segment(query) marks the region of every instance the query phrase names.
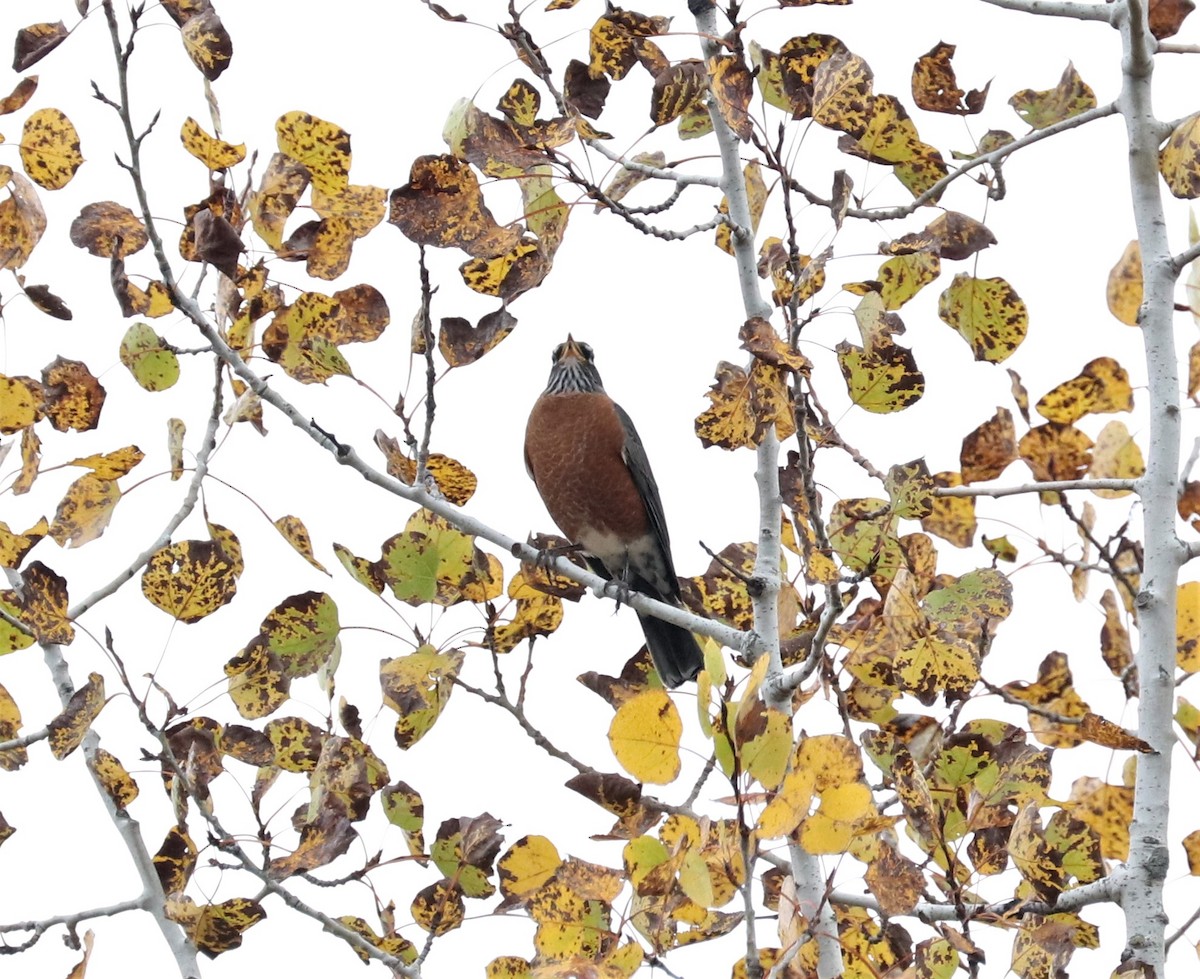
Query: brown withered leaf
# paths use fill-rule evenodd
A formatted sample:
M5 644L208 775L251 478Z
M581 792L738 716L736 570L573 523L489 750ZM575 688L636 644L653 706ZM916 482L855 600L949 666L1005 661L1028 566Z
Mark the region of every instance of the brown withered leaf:
M489 258L500 255L516 247L522 238L519 230L498 225L483 201L477 178L469 165L450 155L418 157L412 164L409 183L391 192L389 221L415 243L440 247L459 247L475 258Z
M1019 411L1026 424L1030 425L1029 398L1027 390L1023 384L1020 375L1014 370L1008 367L1007 371L1010 377L1010 390Z
M60 297L50 291L48 285L36 284L23 286L23 290L26 296L37 309L56 319L67 321L72 320L73 314Z
M10 196L0 202L0 266L9 269L20 268L28 259L47 228L46 217L35 189L30 181L19 173L11 172L7 180Z
M142 222L128 207L111 201L103 201L86 205L71 225L70 236L72 243L95 256L108 257L115 255L123 258L135 253L147 245L148 237Z
M1155 750L1146 742L1117 724L1089 711L1084 716L1079 725L1079 735L1092 743L1118 750L1133 750L1144 753Z
M162 844L153 857L154 868L165 894L180 892L187 886L195 867L198 852L187 831L179 826L174 826L168 832Z
M1033 428L1023 436L1018 445L1018 454L1029 466L1036 480L1042 481L1079 479L1087 470L1091 461L1092 440L1084 433L1070 425L1054 422L1049 422Z
M0 115L9 114L18 110L25 105L36 90L38 82L38 75L23 78L9 95L0 100Z
M442 318L438 338L438 348L451 368L464 366L475 362L499 344L517 325L517 319L509 313L507 306L503 305L496 310L481 317L477 326L473 326L465 319L458 317Z
M187 261L199 262L203 260L197 252L196 228L193 222L198 213L206 209L216 216L225 218L233 228L235 232L240 233L245 223L245 217L238 196L230 190L223 188L218 188L206 198L196 203L185 206L183 210L184 227L179 240L179 250L182 257Z
M44 644L70 644L74 638L74 629L67 616L69 603L66 580L39 561L33 561L22 572L23 621L33 632L38 642Z
M69 33L62 20L52 23L36 23L18 31L14 49L13 68L14 72L23 72L46 56L67 38Z
M84 363L66 359L61 356L41 371L44 397L43 410L57 431L73 430L83 432L96 428L106 397L106 392Z
M617 816L618 820L607 835L592 837L596 839L635 839L643 834L661 818L662 812L651 804L642 801L641 785L621 775L613 773L590 772L575 776L565 784L569 788Z
M715 382L706 395L713 404L695 419L695 430L702 443L729 449L757 445L771 425L775 425L779 437L786 439L795 429L794 409L787 383L787 372L755 358L750 371L728 362L718 363Z
M426 461L426 475L436 483L438 491L449 501L460 506L465 504L473 495L477 486L477 478L466 466L450 457L439 453L430 453ZM406 455L397 441L386 434L381 430L377 430L374 436L375 443L386 456L388 473L408 485L414 485L417 473L417 461Z
M89 728L106 703L103 676L94 672L89 674L88 682L73 694L65 708L48 725L50 750L56 759L61 760L71 753L78 747Z
M958 212L946 211L933 220L923 231L909 234L880 245L880 254L903 255L923 251L931 251L948 260L963 260L995 243L996 239L990 230L981 222Z
M213 958L242 944L244 932L268 915L257 901L246 898L235 898L218 903L198 905L189 897L177 893L169 896L164 907L167 917L181 925L191 942L208 957Z
M867 885L879 901L884 912L890 915L902 915L910 913L921 898L925 886L924 875L914 863L895 849L890 843L881 840L877 857L869 863L866 875Z
M215 81L229 65L233 51L232 41L220 18L209 4L186 19L180 28L182 41L189 58L208 81Z
M671 17L650 16L612 6L591 27L589 41L590 71L595 77L605 73L614 81L619 81L637 64L646 57L646 44L644 39L664 33L669 29Z
M707 88L708 78L703 64L696 60L686 60L670 66L656 76L651 96L650 117L655 126L663 126L678 118L702 97Z
M720 55L709 59L708 67L710 88L721 117L742 142L749 141L753 133L753 125L748 109L753 92L753 77L741 55Z
M1018 458L1015 430L1011 413L1006 409L998 407L994 416L964 437L960 451L960 463L963 483L968 484L997 478L1009 464Z
M195 240L196 258L213 266L231 279L236 278L238 270L238 260L244 248L239 235L227 218L221 215L214 214L212 210L204 208L195 213L192 218L192 228Z
M569 63L564 73L563 96L567 105L588 118L598 118L602 111L611 86L608 76L601 74L594 76L589 72L587 65L576 59Z
M749 352L758 360L776 367L808 375L811 369L811 362L788 345L775 331L770 322L757 316L744 322L739 331L739 338L742 342L741 347Z
M1193 0L1150 0L1148 17L1151 33L1157 40L1162 40L1177 33L1186 17L1196 8Z
M489 258L477 258L464 263L459 269L464 281L471 289L484 295L497 297L508 304L524 293L538 286L550 272L552 265L552 258L539 242L525 238L505 253Z
M921 108L930 111L961 115L976 114L983 109L990 83L981 90L973 90L968 93L959 88L951 61L956 49L956 45L940 42L915 62L912 77L912 91L915 103Z

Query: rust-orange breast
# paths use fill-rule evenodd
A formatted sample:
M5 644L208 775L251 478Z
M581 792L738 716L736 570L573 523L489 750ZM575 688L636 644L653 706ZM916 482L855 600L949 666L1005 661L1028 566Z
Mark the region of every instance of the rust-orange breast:
M528 421L525 443L526 462L551 517L567 537L585 547L591 534L612 535L628 541L649 532L645 507L623 458L626 434L609 398L604 393L567 393L542 396L536 403Z

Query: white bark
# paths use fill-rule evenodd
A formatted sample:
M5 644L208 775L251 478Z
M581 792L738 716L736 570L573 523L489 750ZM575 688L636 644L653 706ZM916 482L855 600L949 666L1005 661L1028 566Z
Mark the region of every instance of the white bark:
M1167 237L1158 166L1158 147L1162 127L1153 116L1151 86L1155 42L1149 32L1146 0L1126 0L1117 6L1123 51L1123 87L1119 102L1126 123L1134 214L1143 263L1144 295L1140 316L1150 396L1150 433L1146 472L1140 483L1143 506L1145 568L1137 599L1139 643L1137 654L1140 687L1138 734L1155 749L1138 759L1129 859L1121 883L1121 899L1126 921L1126 959L1148 965L1151 974L1163 975L1166 915L1163 904L1163 886L1169 862L1167 844L1175 658L1175 612L1178 572L1185 552L1175 533L1176 505L1181 439L1179 381L1173 334L1173 296L1176 273Z

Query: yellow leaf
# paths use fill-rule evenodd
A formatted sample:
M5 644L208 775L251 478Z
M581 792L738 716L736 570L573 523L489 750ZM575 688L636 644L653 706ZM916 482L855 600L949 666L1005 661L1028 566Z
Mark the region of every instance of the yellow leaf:
M88 473L72 483L59 505L54 519L49 529L49 534L61 547L78 547L101 536L109 523L114 508L121 497L121 492L116 482Z
M300 163L307 169L314 188L335 197L347 189L351 162L350 135L339 126L304 112L291 111L282 115L276 122L277 145L280 151Z
M674 780L680 772L679 744L682 733L682 724L677 708L663 689L648 689L625 702L618 709L609 729L609 740L618 761L627 772L640 781L665 784Z
M1143 273L1139 242L1135 239L1129 242L1117 263L1109 272L1106 290L1106 299L1109 310L1121 323L1131 326L1138 326L1140 310L1143 299Z
M1079 76L1073 65L1069 63L1055 89L1042 91L1024 90L1015 94L1009 99L1009 103L1032 128L1041 129L1079 114L1098 105L1093 91Z
M961 335L971 347L976 360L998 363L1008 358L1024 340L1028 329L1028 314L1025 304L1010 284L1001 277L981 279L960 272L939 299L939 317Z
M142 575L142 592L150 602L182 622L193 623L207 616L232 600L237 588L237 579L230 557L219 543L213 540L187 540L178 543L165 545L151 556Z
M1197 150L1200 140L1200 112L1188 117L1175 128L1159 153L1159 169L1173 195L1179 198L1191 199L1200 196L1200 155Z
M12 434L33 425L42 415L41 410L43 395L37 382L27 377L5 377L0 374L0 433Z
M433 935L442 935L459 927L465 918L465 910L462 891L456 883L444 879L421 890L414 899L410 908L416 925Z
M132 445L104 454L95 454L73 460L68 464L88 468L101 479L113 480L127 474L143 460L144 454L137 446Z
M33 185L20 174L12 173L8 181L9 197L0 202L0 268L17 269L25 264L47 227L45 215Z
M152 392L164 390L173 386L179 378L180 366L175 350L167 343L147 324L138 322L132 325L123 337L120 348L120 359L143 389Z
M395 934L389 934L385 936L378 936L362 918L347 915L340 916L337 920L376 947L399 958L407 964L414 963L418 956L418 950L411 942ZM371 957L365 949L353 947L354 951L364 963L370 964Z
M823 61L814 71L812 97L812 118L820 125L839 130L856 137L865 131L871 110L873 74L870 68L862 58L850 52L841 52Z
M1176 661L1178 666L1188 674L1200 672L1200 582L1190 581L1179 585L1177 591L1176 625L1177 647Z
M124 810L139 794L138 786L117 758L102 748L98 748L89 762L89 766L118 810Z
M305 524L297 517L289 515L277 519L273 522L275 527L288 543L311 565L325 573L329 573L325 567L316 559L310 537Z
M209 135L194 118L189 116L183 124L180 135L182 143L187 152L206 165L209 170L223 170L238 164L245 158L246 150L245 144L230 144Z
M765 209L766 202L769 192L763 177L761 165L755 160L745 165L743 173L751 219L751 233L756 232ZM734 254L731 228L726 224L722 224L716 230L715 244L730 255ZM727 198L723 197L718 212L728 215L729 211Z
M422 738L434 724L445 707L454 687L453 680L461 670L464 658L463 652L438 653L426 644L414 653L383 661L380 670L380 679L385 703L399 714L395 729L395 735L398 745L406 750Z
M20 148L22 163L29 178L45 189L56 190L66 186L84 161L80 149L78 132L66 115L56 108L46 108L35 111L25 120Z
M1188 862L1189 873L1194 876L1200 876L1200 829L1190 833L1184 838L1183 843Z
M1146 471L1141 449L1133 439L1124 423L1115 420L1109 422L1101 431L1095 443L1089 475L1095 478L1139 478ZM1115 498L1128 495L1130 491L1110 490L1093 490L1096 495L1105 498Z
M497 863L500 892L507 898L521 898L537 890L553 876L562 863L562 859L551 841L545 837L535 835L524 837L512 846Z

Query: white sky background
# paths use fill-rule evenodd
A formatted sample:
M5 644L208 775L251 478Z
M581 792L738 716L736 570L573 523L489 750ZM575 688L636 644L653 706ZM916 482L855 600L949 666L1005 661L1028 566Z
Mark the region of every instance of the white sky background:
M754 539L757 517L752 454L703 450L691 431L718 360L744 361L735 336L742 316L733 263L705 234L674 245L641 237L618 219L577 208L548 281L513 305L518 329L484 360L439 384L434 448L460 459L481 478L469 512L512 536L552 528L520 460L525 417L545 378L551 348L569 332L593 344L608 389L637 421L662 489L680 574L697 574L709 563L699 546ZM848 294L820 296L831 312L805 331L805 350L824 375L823 397L846 437L881 467L925 455L931 470L956 469L961 436L1011 400L1005 370L976 362L936 315L936 297L957 270L1007 277L1031 308L1030 339L1007 363L1021 374L1033 400L1101 354L1115 356L1143 384L1140 336L1108 315L1104 279L1132 233L1121 118L1113 117L1021 152L1005 165L1009 199L986 207L983 189L961 180L941 203L986 221L1000 242L967 263L948 263L941 280L900 312L928 384L924 400L896 416L848 412L831 347L855 331ZM260 150L255 182L274 148L274 119L297 108L336 122L353 134L353 182L401 186L415 155L442 152L445 114L464 95L489 112L514 77L532 77L495 32L440 21L419 3L299 0L286 4L216 2L234 43L233 63L216 84L226 139ZM371 559L413 509L340 468L268 408L268 440L240 425L214 457L212 472L246 492L272 516L302 516L332 580L305 565L240 495L206 483L209 516L241 536L248 564L234 603L195 626L177 626L141 598L136 580L85 619L97 636L108 625L134 676L153 670L179 702L224 721L233 720L220 667L253 636L264 613L289 594L326 588L339 602L342 625L407 630L345 575L329 547L334 540ZM42 193L51 226L23 273L62 296L76 314L71 324L50 320L18 298L4 309L0 373L34 373L58 354L85 361L110 393L99 430L80 436L43 431L43 466L137 442L149 457L121 486L165 469L165 418L184 417L194 452L208 412L209 360L189 358L177 389L153 396L138 390L116 356L125 323L108 288L108 264L69 245L68 226L83 204L107 198L134 205L127 177L112 164L118 119L90 98L89 80L117 95L105 25L98 9L60 49L34 68L41 86L25 111L0 121L0 162L16 166L19 122L32 109L56 105L77 123L88 162L64 191ZM1104 104L1119 93L1118 35L1103 25L1025 17L964 0L858 0L850 7L774 11L752 19L750 34L768 48L810 30L835 34L874 68L877 88L908 103L911 63L940 40L955 43L959 85L973 89L993 80L987 109L964 123L976 138L990 128L1026 131L1005 100L1020 88L1052 89L1070 59ZM408 649L379 632L346 631L338 690L359 707L393 780L404 779L425 795L427 840L443 819L489 811L506 822L506 846L529 832L548 834L563 852L617 866L621 844L587 841L610 826L607 814L559 786L572 772L531 752L510 719L458 692L432 734L406 755L393 747L391 710L378 712L377 660ZM19 832L0 851L0 922L36 918L134 897L140 888L85 773L81 753L58 764L37 744L25 769L0 777L0 810ZM1016 607L983 667L990 680L1030 679L1050 649L1071 653L1077 685L1094 708L1131 727L1119 686L1098 658L1099 589L1077 608L1061 568L1024 568L1040 535L1054 548L1074 544L1074 531L1029 500L979 503L980 532L1008 536L1020 549ZM635 618L588 600L569 608L561 634L538 646L529 709L564 748L613 771L605 737L612 711L572 679L588 669L615 674L640 641ZM189 114L212 131L201 82L170 26L141 33L131 79L136 124L164 112L145 152L152 204L170 243L183 207L207 195L205 170L179 146L178 128ZM283 283L325 292L368 281L386 294L394 325L376 344L345 349L352 368L390 404L408 383L407 326L418 304L416 248L395 229L381 227L357 244L349 273L334 285L308 281L300 265L269 264ZM104 538L70 553L45 540L32 554L66 576L76 602L158 535L183 493L160 477L123 499ZM274 965L306 975L361 968L343 944L268 898L268 920L247 932L244 948L203 965L205 977L238 977ZM304 413L382 465L369 440L376 428L401 435L388 407L347 379L303 388L262 360L255 363ZM99 920L89 977L171 975L175 966L144 915ZM532 955L530 924L516 917L472 922L434 947L428 975L476 975L495 954ZM152 766L142 766L128 701L115 700L97 722L105 744L134 772L143 793L133 807L153 852L172 820ZM909 195L885 169L829 152L836 138L815 125L806 133L797 175L824 194L833 170L844 166L870 204L903 203ZM631 144L648 126L649 83L637 76L615 85L601 123L619 151L664 148L669 158L714 151L711 140L681 145L667 132ZM831 285L873 276L876 243L925 226L933 209L903 223L845 230L828 271ZM0 662L0 678L21 707L27 730L42 726L59 708L34 648ZM574 56L586 60L587 32L603 5L584 0L573 11L529 17L528 26L559 70ZM456 272L461 252L430 253L435 315L477 318L495 303L469 293ZM0 517L17 531L48 515L79 469L44 473L26 497L0 496ZM1154 104L1162 120L1195 110L1195 61L1160 56ZM31 952L0 959L3 979L64 975L77 958L52 933ZM722 975L739 953L729 939L716 947L673 952L668 962L684 976ZM42 0L0 8L0 40L33 21L75 18L70 0ZM436 872L403 865L373 877L406 923L408 901ZM1120 915L1090 910L1084 916L1109 928L1103 954L1076 953L1073 975L1111 970L1122 942ZM943 149L972 147L962 120L912 110L923 139ZM826 500L880 492L856 471L822 452ZM662 223L679 228L708 219L719 198L695 187ZM99 647L81 634L67 653L77 684L94 668L116 683ZM326 706L313 680L298 681L282 713L322 719ZM375 917L365 889L316 895L330 913ZM811 208L800 213L801 248L816 254L828 243L829 215ZM217 900L254 894L254 885L201 868L196 881ZM1120 782L1120 760L1090 746L1073 750L1084 772ZM421 610L410 616L440 643L471 618ZM219 803L237 808L253 774L242 766L213 785ZM488 26L508 19L502 2L466 0L446 5ZM377 820L364 826L365 851L401 852L400 834ZM946 571L961 572L986 563L986 556L936 541ZM798 723L811 732L830 730L836 714L819 696L803 708ZM195 331L174 315L152 323L180 348L198 346ZM308 796L295 778L269 796L285 816ZM1195 826L1181 808L1172 833L1172 881L1187 874L1176 840ZM490 205L501 222L518 216L516 192L501 187ZM683 1L632 6L648 14L675 11L678 30L692 26ZM1195 907L1198 889L1188 880L1176 886L1176 922ZM1186 246L1186 207L1171 207L1174 248ZM470 653L465 678L486 683L489 657ZM671 58L696 56L694 37L665 39ZM964 715L1024 718L991 699ZM206 536L199 510L175 538ZM1007 972L1007 950L992 955L986 976ZM695 723L691 692L675 695L687 723ZM1194 953L1180 941L1171 960L1185 971ZM1200 41L1200 14L1174 40ZM130 273L153 273L147 253L129 261ZM1055 781L1055 796L1066 798L1074 772ZM1180 316L1181 351L1195 338ZM420 394L423 366L417 363L410 398ZM783 234L769 209L762 232ZM1080 423L1093 437L1107 418ZM1118 524L1128 501L1107 510ZM1016 464L1005 481L1028 478ZM17 290L0 279L5 303Z

